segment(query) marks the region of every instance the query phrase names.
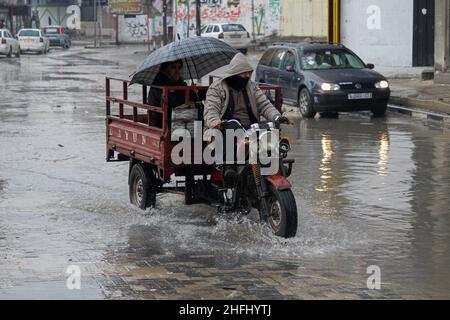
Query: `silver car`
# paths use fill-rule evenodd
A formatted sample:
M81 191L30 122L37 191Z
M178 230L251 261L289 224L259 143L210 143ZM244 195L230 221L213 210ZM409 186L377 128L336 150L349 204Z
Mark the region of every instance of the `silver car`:
M44 35L42 31L38 29L21 29L17 34L20 46L21 52L31 51L32 52L37 52L41 54L45 54L49 51L50 43L48 37Z
M250 35L247 31L244 26L240 24L228 23L212 23L205 26L201 34L202 37L213 37L221 40L225 42L234 48L246 54L248 49L251 43Z
M13 54L17 57L20 57L20 46L18 41L12 35L7 29L0 29L0 54L3 54L10 58Z

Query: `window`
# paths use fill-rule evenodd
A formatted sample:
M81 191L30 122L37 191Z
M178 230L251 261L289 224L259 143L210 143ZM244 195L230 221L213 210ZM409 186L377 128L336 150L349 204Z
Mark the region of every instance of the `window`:
M302 69L307 70L334 69L360 69L365 68L365 64L363 63L361 59L352 53L346 50L338 49L330 49L326 50L320 50L305 52L302 57L301 60Z
M286 52L288 52L284 49L278 49L274 54L271 62L271 66L275 68L280 68L280 65Z
M24 37L38 37L40 36L40 32L36 30L24 30L19 33L19 36Z
M272 56L274 51L273 49L268 49L263 55L259 63L260 64L266 66L270 66Z
M240 24L226 24L222 25L223 32L233 32L246 31L246 29Z
M211 25L207 27L206 32L207 33L211 33L213 28L213 26Z
M219 26L215 25L217 26L214 26L214 31L213 32L215 33L220 32Z
M291 67L294 69L295 69L295 64L296 64L295 60L295 56L293 52L289 51L287 51L285 56L283 64L282 69L286 70L286 68L290 66Z

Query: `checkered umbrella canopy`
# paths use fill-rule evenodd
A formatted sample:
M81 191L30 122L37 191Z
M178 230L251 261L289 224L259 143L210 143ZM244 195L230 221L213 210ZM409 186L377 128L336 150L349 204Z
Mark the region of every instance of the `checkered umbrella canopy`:
M136 83L150 85L156 76L162 63L179 60L183 60L182 78L188 79L192 76L193 79L199 79L211 72L229 63L237 52L236 50L224 42L214 38L204 37L197 37L193 38L189 38L173 42L152 52L134 74L130 84Z

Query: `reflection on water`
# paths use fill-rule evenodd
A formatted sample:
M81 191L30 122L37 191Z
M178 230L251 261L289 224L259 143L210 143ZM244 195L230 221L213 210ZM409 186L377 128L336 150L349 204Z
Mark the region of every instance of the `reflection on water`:
M331 135L324 132L321 136L321 140L323 156L320 162L320 171L322 172L321 177L321 186L315 189L320 192L327 192L329 189L329 185L330 181L333 177L333 171L331 165L332 160L333 156L333 148L332 144Z
M379 148L378 175L383 176L387 176L388 172L387 167L389 159L389 136L386 132L382 132L379 136L380 143Z

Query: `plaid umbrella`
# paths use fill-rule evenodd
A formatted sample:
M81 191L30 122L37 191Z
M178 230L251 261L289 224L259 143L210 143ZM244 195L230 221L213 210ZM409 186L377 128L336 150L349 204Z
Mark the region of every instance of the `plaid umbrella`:
M167 62L179 60L183 60L182 78L187 79L191 77L194 79L199 79L211 72L229 63L237 52L236 50L224 42L215 38L203 37L194 37L173 42L163 47L158 49L150 54L139 68L134 74L132 79L130 85L135 83L151 85L159 70L161 64Z

